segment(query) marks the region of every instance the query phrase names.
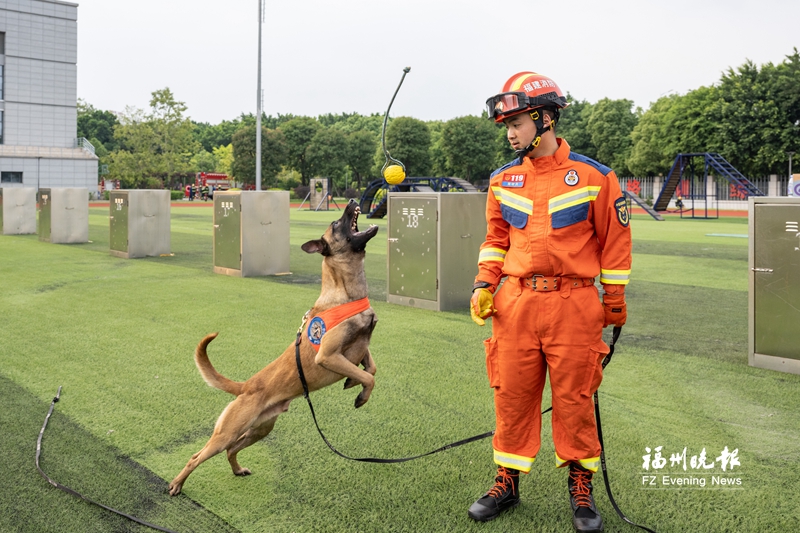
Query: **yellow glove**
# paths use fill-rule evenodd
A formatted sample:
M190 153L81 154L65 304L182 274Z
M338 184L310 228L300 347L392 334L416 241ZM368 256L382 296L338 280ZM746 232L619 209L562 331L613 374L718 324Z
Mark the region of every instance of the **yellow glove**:
M486 288L478 288L473 291L470 303L470 314L472 319L478 326L485 326L485 319L492 316L496 311L493 304L493 295L491 291Z

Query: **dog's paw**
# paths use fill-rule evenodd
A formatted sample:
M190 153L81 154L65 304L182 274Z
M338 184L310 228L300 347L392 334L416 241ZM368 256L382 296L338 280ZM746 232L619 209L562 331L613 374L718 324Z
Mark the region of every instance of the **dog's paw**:
M344 385L344 390L351 388L357 385L358 383L357 381L352 378L348 378L345 380Z
M363 391L356 397L355 402L355 408L359 408L362 406L367 403L368 399L369 398L364 395Z
M182 485L174 482L171 482L168 487L170 496L175 496L181 493Z
M246 476L251 475L251 471L249 469L245 468L241 468L236 471L233 473L237 476Z

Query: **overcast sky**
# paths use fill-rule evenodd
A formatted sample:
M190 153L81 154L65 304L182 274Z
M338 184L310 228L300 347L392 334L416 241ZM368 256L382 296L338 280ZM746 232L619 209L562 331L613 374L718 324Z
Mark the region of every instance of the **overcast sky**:
M546 74L577 99L595 102L601 98L628 99L645 109L662 95L717 83L725 70L751 60L757 64L779 63L800 44L800 1L794 0L714 0L584 0L540 2L525 0L265 0L265 21L262 28L262 77L265 113L315 116L327 113L384 113L406 66L412 67L391 110L391 116L410 116L425 120L447 120L460 116L481 114L486 98L498 92L505 80L519 71L531 70ZM256 110L257 80L258 0L81 0L78 9L78 97L100 109L123 111L127 105L147 109L151 92L168 86L187 105L190 118L214 124Z

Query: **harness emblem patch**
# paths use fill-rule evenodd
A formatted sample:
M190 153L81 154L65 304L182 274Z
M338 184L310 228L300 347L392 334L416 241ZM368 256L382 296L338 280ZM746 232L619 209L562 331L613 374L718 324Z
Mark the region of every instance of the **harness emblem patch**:
M508 173L504 173L502 183L501 182L502 187L511 188L520 188L524 186L525 179L526 175L525 173L516 174Z
M326 332L326 326L324 320L320 317L317 316L312 319L309 324L307 330L307 335L311 343L318 346L321 344L321 340Z
M576 171L574 170L570 170L566 175L564 178L565 183L570 186L572 186L576 185L579 181L579 177Z
M624 196L616 200L614 205L619 223L624 227L627 227L629 224L629 214L626 200Z

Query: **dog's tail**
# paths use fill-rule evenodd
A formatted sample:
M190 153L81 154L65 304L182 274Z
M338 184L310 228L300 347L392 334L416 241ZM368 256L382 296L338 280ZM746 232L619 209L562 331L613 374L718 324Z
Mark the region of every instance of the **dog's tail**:
M195 350L195 362L203 378L208 385L237 396L241 394L243 389L243 383L231 380L220 374L212 365L208 357L206 348L211 341L217 337L218 333L211 333L202 339Z

